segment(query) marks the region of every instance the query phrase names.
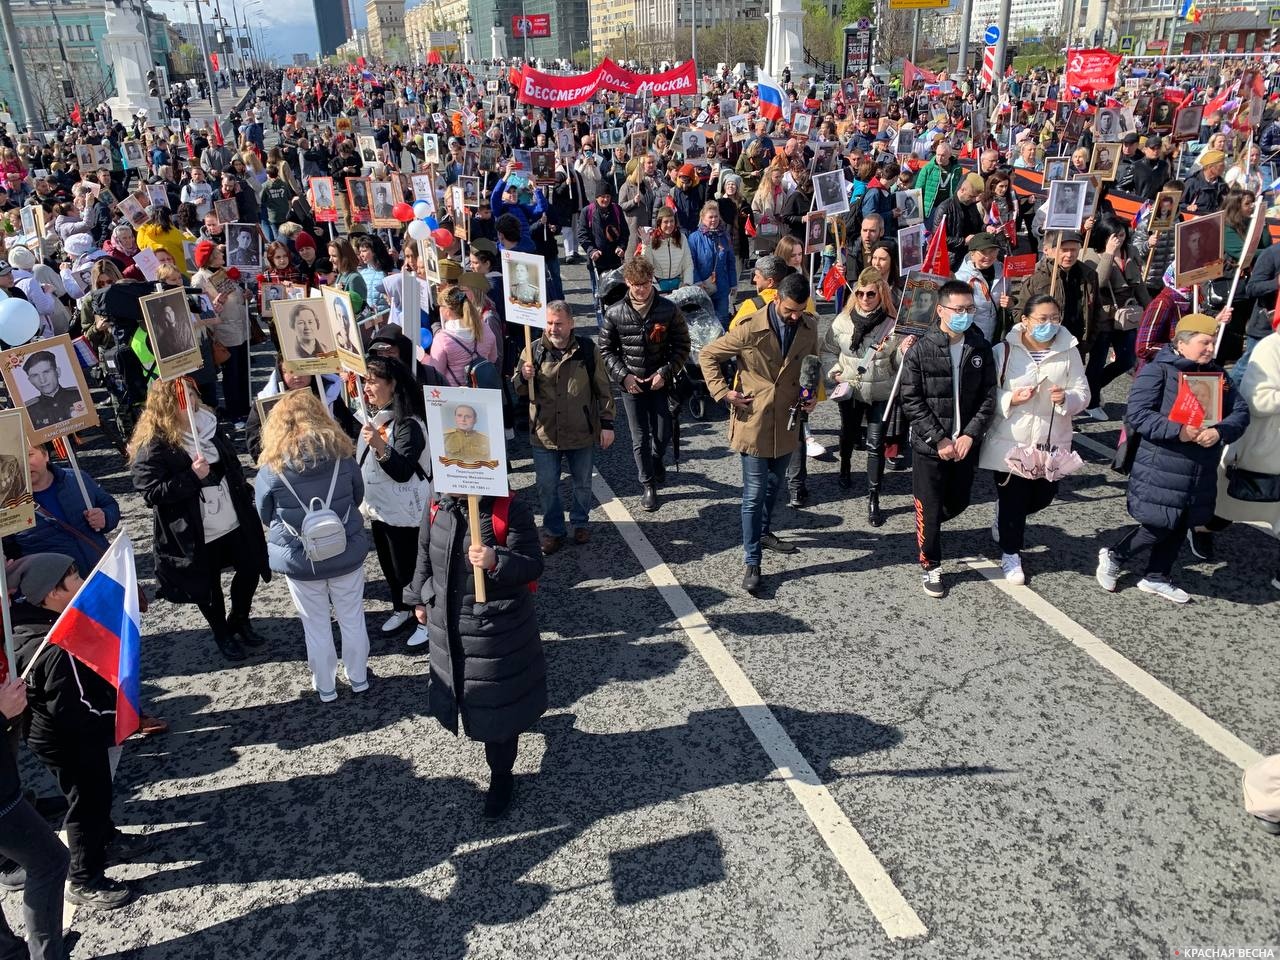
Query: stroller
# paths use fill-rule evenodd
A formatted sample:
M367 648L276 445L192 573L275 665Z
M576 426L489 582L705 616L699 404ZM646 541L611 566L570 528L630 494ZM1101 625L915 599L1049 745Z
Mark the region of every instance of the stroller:
M681 311L687 323L691 344L691 351L684 373L688 385L683 391L683 400L687 403L689 411L696 420L705 420L710 409L711 398L705 383L698 360L701 349L722 335L724 330L716 314L712 300L705 290L697 286L680 287L666 295Z

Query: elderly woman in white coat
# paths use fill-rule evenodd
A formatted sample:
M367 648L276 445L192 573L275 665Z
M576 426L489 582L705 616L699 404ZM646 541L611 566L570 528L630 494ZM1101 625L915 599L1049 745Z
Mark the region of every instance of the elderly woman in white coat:
M1000 543L1002 569L1008 583L1025 584L1020 554L1023 548L1027 518L1048 506L1055 499L1058 483L1042 478L1028 479L1010 471L1006 458L1017 449L1047 442L1051 448L1071 448L1073 417L1085 408L1090 394L1076 339L1062 325L1062 309L1054 298L1042 294L1028 300L1020 320L992 351L998 372L997 415L982 444L978 467L995 473L998 501L992 537Z
M992 233L985 232L973 235L968 244L968 252L956 272L956 279L969 283L974 295L975 325L980 328L987 340L994 345L997 331L1001 328L999 310L1010 305L1008 283L1003 276L1002 266L997 260L999 242Z
M1250 356L1240 388L1250 412L1250 422L1243 436L1228 447L1224 455L1215 514L1223 519L1266 524L1274 537L1280 538L1280 503L1239 500L1230 496L1226 466L1232 466L1268 477L1280 476L1280 329L1258 342ZM1280 591L1280 555L1272 568L1271 586Z

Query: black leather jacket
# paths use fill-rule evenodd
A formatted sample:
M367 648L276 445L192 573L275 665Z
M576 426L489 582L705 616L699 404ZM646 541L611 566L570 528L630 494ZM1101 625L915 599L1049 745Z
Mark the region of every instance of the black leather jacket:
M652 304L644 318L635 310L626 296L604 312L604 323L598 336L598 349L612 380L620 384L628 373L642 379L660 372L666 382L670 383L673 373L683 369L690 355L690 339L686 322L680 310L668 299L655 293ZM659 325L666 328L665 336L655 338L654 331Z

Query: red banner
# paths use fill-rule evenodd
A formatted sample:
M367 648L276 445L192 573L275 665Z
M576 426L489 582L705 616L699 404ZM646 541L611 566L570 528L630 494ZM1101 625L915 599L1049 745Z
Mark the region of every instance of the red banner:
M1117 87L1117 69L1123 57L1100 48L1094 49L1067 51L1065 86L1069 88L1075 88L1084 93L1107 91Z
M209 54L210 61L214 71L220 71L220 61L218 53L214 52Z
M660 74L639 74L629 71L606 58L601 64L586 73L561 76L538 71L526 66L520 74L519 97L520 102L544 107L561 108L578 105L592 99L598 90L603 89L632 95L647 93L656 96L694 95L697 91L696 64L691 60L681 66Z
M511 28L512 36L518 39L529 38L549 38L551 34L550 14L539 14L525 15L513 15L511 19Z

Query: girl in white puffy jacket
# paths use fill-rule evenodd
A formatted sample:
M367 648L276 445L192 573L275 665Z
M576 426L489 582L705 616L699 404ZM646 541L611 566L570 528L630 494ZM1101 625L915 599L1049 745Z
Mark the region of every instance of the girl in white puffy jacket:
M1072 418L1086 407L1090 393L1074 335L1061 326L1062 312L1058 302L1045 294L1030 299L1019 322L992 351L998 371L997 414L980 447L979 467L995 472L998 502L993 534L1001 545L1002 568L1009 583L1025 583L1020 554L1023 547L1027 518L1053 502L1058 484L1043 478L1029 479L1010 472L1006 457L1020 448L1047 443L1052 448L1069 449L1073 438Z

